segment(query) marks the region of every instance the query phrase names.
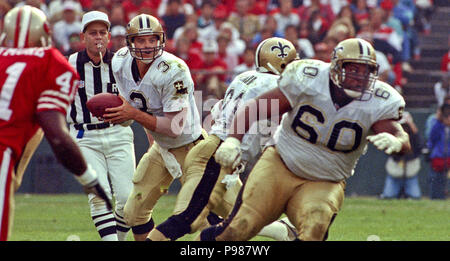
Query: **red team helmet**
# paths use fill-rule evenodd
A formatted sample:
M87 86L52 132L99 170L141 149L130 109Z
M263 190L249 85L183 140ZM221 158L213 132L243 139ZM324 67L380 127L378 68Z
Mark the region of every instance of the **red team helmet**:
M4 17L4 27L3 32L0 37L0 43L2 46L18 48L39 47L46 47L51 45L51 37L50 26L44 13L39 9L25 4L24 6L16 7L10 10Z

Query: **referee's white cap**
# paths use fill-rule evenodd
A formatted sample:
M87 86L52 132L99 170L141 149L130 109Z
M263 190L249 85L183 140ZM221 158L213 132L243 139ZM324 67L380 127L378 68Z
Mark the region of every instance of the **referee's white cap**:
M90 11L83 15L82 20L82 32L84 32L87 26L91 23L97 21L105 23L107 26L109 32L111 23L110 22L106 13L98 11Z

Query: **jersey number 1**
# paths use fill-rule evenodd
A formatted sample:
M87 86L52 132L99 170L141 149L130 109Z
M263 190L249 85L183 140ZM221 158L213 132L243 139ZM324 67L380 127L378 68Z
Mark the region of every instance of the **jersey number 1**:
M0 119L7 121L9 120L12 114L12 110L9 108L13 95L15 89L22 73L26 66L26 63L22 62L18 62L13 64L7 68L6 72L8 76L5 82L2 87L0 95Z
M10 108L10 104L13 97L14 92L18 82L27 64L23 62L17 62L7 67L6 72L8 75L1 89L0 96L0 119L2 120L9 121L13 112ZM60 86L60 90L64 93L69 94L70 88L70 83L72 76L72 72L68 71L58 76L55 80L56 84Z

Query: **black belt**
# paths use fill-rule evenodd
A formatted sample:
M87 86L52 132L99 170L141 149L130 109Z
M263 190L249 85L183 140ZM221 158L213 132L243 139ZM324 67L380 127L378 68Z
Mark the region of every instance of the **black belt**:
M77 130L93 130L98 129L96 130L103 129L107 128L111 126L112 126L112 124L105 122L101 123L95 124L84 124L82 123L78 124L74 124L74 128Z

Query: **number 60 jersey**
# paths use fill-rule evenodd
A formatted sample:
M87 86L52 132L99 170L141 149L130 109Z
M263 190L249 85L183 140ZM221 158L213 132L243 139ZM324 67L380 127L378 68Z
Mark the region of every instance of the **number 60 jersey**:
M292 172L301 177L312 180L322 180L339 181L352 176L355 167L367 144L366 136L370 134L371 127L375 122L386 119L396 120L401 118L405 103L400 94L389 85L380 81L376 81L373 92L364 94L363 99L355 100L340 108L336 109L330 94L330 64L315 60L299 60L289 64L279 79L279 87L290 103L292 110L284 117L276 134L277 144L277 149L284 162Z
M35 114L40 111L51 110L60 111L65 116L68 108L73 99L75 91L77 90L78 75L65 58L56 48L27 48L23 49L9 48L0 48L0 147L8 147L12 149L16 160L21 156L22 151L26 144L39 128Z

